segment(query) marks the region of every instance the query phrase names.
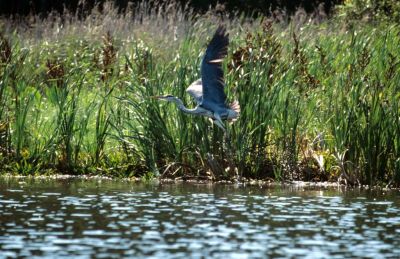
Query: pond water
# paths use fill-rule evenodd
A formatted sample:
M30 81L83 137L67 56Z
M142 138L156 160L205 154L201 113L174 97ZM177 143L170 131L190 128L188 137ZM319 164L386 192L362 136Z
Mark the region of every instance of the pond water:
M66 179L62 180L15 178L0 178L0 258L16 257L79 258L151 257L230 258L302 257L320 258L364 257L369 258L400 257L400 192L348 190L338 188L262 187L245 187L229 185L173 184L141 184L115 180L98 180Z

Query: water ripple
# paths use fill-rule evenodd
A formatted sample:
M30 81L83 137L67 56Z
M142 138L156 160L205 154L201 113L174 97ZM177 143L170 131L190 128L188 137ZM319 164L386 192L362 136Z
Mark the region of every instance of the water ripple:
M15 257L68 257L81 258L96 257L100 258L121 257L208 257L247 258L284 257L331 258L356 257L400 257L400 197L398 193L383 195L357 191L320 190L298 191L283 189L232 188L221 186L145 186L102 181L101 186L95 181L53 181L22 183L9 181L5 182L0 179L0 258Z

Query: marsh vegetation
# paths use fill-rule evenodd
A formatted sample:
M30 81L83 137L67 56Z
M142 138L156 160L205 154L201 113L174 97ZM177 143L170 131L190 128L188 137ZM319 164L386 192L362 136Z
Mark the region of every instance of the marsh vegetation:
M0 19L0 171L24 174L68 173L77 174L97 174L128 177L153 177L194 179L236 179L240 177L276 180L297 180L322 181L342 179L352 184L387 184L398 185L400 181L400 29L398 24L386 21L349 24L333 18L319 23L300 14L289 22L284 19L279 22L265 18L251 19L241 16L232 19L210 12L203 15L195 15L189 10L174 4L151 9L145 3L119 14L112 6L106 6L107 13L94 10L84 18L69 13L49 15L46 19L33 16L18 20ZM167 93L183 97L186 86L200 77L199 65L207 42L221 19L227 26L231 41L228 56L224 65L228 99L238 98L241 108L241 116L237 122L229 125L230 142L224 142L223 132L203 118L188 116L179 112L171 105L161 104L148 97ZM194 105L188 97L185 101L188 106Z

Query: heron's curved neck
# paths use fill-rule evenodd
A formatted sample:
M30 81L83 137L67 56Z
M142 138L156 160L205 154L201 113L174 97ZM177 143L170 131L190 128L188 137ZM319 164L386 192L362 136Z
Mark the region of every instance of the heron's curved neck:
M177 104L178 108L182 111L186 113L195 114L197 114L199 112L198 107L194 108L195 109L190 109L184 106L183 101L176 97L174 97L171 101Z

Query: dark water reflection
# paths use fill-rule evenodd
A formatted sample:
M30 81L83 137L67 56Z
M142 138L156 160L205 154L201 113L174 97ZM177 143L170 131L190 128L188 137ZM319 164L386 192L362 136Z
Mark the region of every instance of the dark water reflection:
M0 178L0 258L29 257L107 258L118 257L218 257L234 258L297 257L323 258L364 257L400 257L400 193L395 191L391 192L328 189L269 188L208 185L145 185L118 181L96 180L40 180L8 178Z

